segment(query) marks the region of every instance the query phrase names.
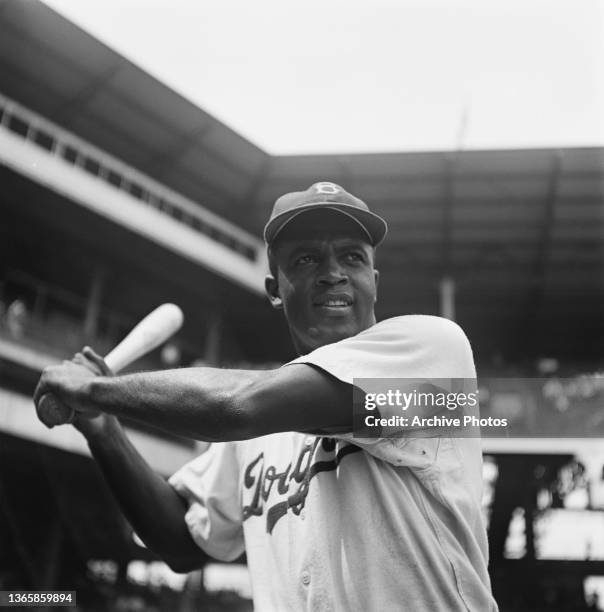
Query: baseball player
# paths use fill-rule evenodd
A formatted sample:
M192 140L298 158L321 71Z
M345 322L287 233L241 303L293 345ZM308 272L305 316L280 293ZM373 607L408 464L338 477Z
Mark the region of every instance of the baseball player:
M206 554L228 562L246 552L256 610L266 612L296 610L486 612L496 610L487 571L487 540L481 512L481 451L479 439L446 437L353 438L353 378L476 378L470 343L458 325L440 317L409 315L376 322L374 311L378 281L374 251L386 234L386 223L360 200L332 182L318 182L305 191L286 194L277 200L264 233L271 265L265 289L273 307L284 312L298 357L278 370L260 371L196 368L113 376L100 357L87 348L72 361L45 369L34 396L35 404L48 391L77 412L73 425L83 433L112 490L137 534L176 571L188 571L202 565ZM215 442L208 451L181 468L167 482L151 470L127 439L116 417L128 417L184 436Z

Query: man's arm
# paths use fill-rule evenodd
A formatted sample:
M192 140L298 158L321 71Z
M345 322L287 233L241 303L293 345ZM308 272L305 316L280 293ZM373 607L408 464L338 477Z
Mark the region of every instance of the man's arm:
M321 370L305 364L296 364L270 371L255 371L208 368L191 368L134 374L110 378L92 376L86 369L66 361L63 365L46 368L34 396L36 405L44 393L50 392L75 410L96 411L137 420L179 435L207 441L225 441L247 439L281 431L310 431L336 428L350 431L352 426L352 386L342 382Z
M192 539L185 522L186 503L163 477L153 471L128 439L116 418L112 416L105 415L96 418L94 428L89 427L84 434L93 455L124 514L146 546L160 556L174 571L184 573L202 566L207 557Z
M186 503L166 480L153 471L129 440L117 419L112 415L89 413L78 413L72 425L85 436L91 452L122 511L146 546L160 556L176 572L189 572L202 566L207 557L192 539L185 522ZM76 355L72 361L96 376L112 377L112 373L102 358L86 347L83 352Z

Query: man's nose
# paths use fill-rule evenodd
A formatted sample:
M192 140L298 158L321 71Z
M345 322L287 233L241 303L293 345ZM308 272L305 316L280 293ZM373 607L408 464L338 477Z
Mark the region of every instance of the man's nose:
M324 262L319 271L317 278L317 284L322 285L336 285L345 284L348 280L348 276L343 269L339 262L334 258L330 258Z

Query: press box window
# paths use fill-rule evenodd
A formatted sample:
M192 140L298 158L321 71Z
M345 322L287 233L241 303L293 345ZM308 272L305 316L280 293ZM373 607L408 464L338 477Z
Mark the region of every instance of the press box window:
M63 158L67 161L73 164L75 164L78 156L78 153L76 149L68 145L66 145L63 150Z
M130 183L130 184L128 188L129 193L140 200L144 199L143 198L143 189L139 184L135 183Z
M18 117L14 116L9 116L8 126L10 130L26 138L29 126L27 122Z
M42 130L38 129L34 135L34 141L41 147L48 150L48 151L52 151L55 141L53 137L49 134Z
M100 172L100 164L95 160L91 158L85 157L83 166L86 171L95 176L98 176Z
M107 181L111 184L119 188L122 182L122 175L112 170L108 170L107 175Z

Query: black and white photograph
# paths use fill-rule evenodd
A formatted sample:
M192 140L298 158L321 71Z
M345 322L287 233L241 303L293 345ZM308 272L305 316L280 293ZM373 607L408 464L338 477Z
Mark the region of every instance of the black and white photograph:
M600 0L26 0L0 0L0 608L104 612L604 612L604 3Z

